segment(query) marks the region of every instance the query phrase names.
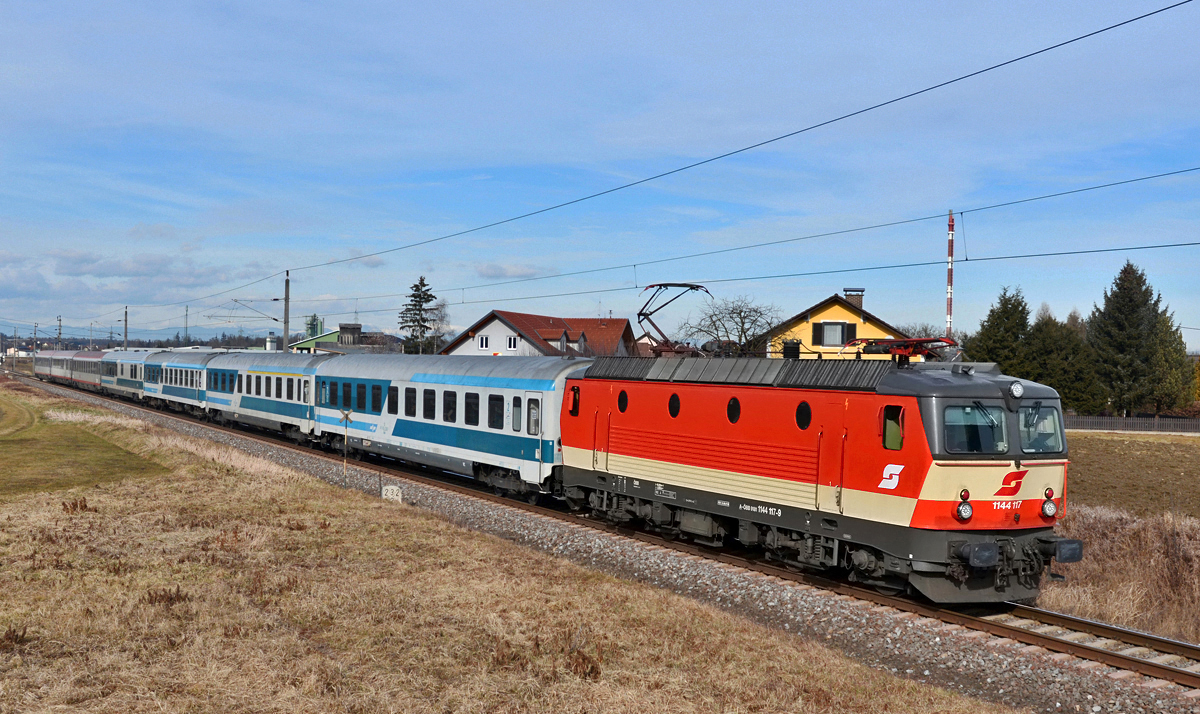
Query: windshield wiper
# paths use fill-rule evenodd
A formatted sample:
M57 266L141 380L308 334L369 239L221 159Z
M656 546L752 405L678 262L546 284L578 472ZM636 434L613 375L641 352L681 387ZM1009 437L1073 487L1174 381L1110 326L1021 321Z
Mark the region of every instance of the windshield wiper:
M994 430L999 426L998 422L990 413L987 407L979 400L975 400L973 403L981 412L987 421L990 428Z
M1034 427L1037 423L1042 405L1042 401L1036 401L1034 404L1032 413L1027 416L1025 422L1025 428L1028 429Z

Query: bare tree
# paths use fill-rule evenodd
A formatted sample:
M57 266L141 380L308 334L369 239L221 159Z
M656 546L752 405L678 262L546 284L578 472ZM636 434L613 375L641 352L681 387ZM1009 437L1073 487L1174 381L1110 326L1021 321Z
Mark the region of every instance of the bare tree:
M431 344L431 352L436 354L448 343L447 334L450 328L448 304L445 298L439 298L427 308L427 317L429 324L429 337Z
M683 338L700 342L702 351L721 356L733 356L766 355L767 347L766 333L781 319L781 311L777 306L756 304L749 296L736 296L729 299L711 299L694 319L691 315L678 327L677 333Z

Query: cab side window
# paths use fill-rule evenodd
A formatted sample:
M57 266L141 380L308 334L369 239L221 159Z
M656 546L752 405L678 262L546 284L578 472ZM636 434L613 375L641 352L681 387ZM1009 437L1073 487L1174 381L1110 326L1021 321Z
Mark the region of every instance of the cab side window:
M889 450L899 450L903 447L904 431L904 407L896 405L886 405L881 412L881 432L883 447Z

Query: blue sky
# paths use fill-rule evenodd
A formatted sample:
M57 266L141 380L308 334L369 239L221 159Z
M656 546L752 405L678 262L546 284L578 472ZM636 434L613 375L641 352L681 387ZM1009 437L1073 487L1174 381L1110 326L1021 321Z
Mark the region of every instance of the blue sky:
M1158 8L1167 2L826 4L628 3L581 4L46 3L0 5L0 330L62 320L74 335L113 325L121 306L187 302L193 331L265 331L268 325L229 300L281 297L282 277L202 300L284 269L385 250L569 200L825 120ZM333 323L352 319L357 296L403 293L422 274L451 304L452 321L463 327L493 307L549 314L633 316L641 303L632 269L559 278L557 274L936 214L1200 165L1199 4L1183 7L931 93L684 173L540 216L410 250L292 274L293 316L317 312ZM966 257L1200 240L1199 173L966 215ZM1183 325L1200 327L1195 248L957 266L956 326L974 329L1003 286L1021 287L1033 309L1045 301L1060 318L1076 307L1086 315L1127 257L1142 267ZM824 270L945 258L945 224L940 220L639 268L637 285ZM944 321L945 268L932 266L872 273L712 284L717 297L747 295L792 314L847 286L866 287L866 307L892 323ZM166 336L183 327L183 305L130 308L131 336ZM393 330L401 297L357 300L360 319L368 328ZM689 296L663 317L672 326L701 304ZM461 290L513 278L541 276L537 282ZM610 292L544 299L531 296L591 290ZM1200 331L1184 331L1192 350L1200 348ZM277 302L253 305L277 316Z

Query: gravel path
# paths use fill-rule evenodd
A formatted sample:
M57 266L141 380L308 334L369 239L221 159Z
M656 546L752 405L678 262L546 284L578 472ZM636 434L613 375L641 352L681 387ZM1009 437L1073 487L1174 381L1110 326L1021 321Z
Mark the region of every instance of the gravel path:
M455 524L495 535L622 578L649 583L833 647L870 666L977 697L1041 712L1200 712L1200 690L1194 690L1020 643L734 567L450 492L385 476L352 465L344 481L341 465L333 461L103 400L86 394L38 383L47 391L144 420L179 433L226 444L337 485L377 495L381 486L399 486L405 502L438 513Z

